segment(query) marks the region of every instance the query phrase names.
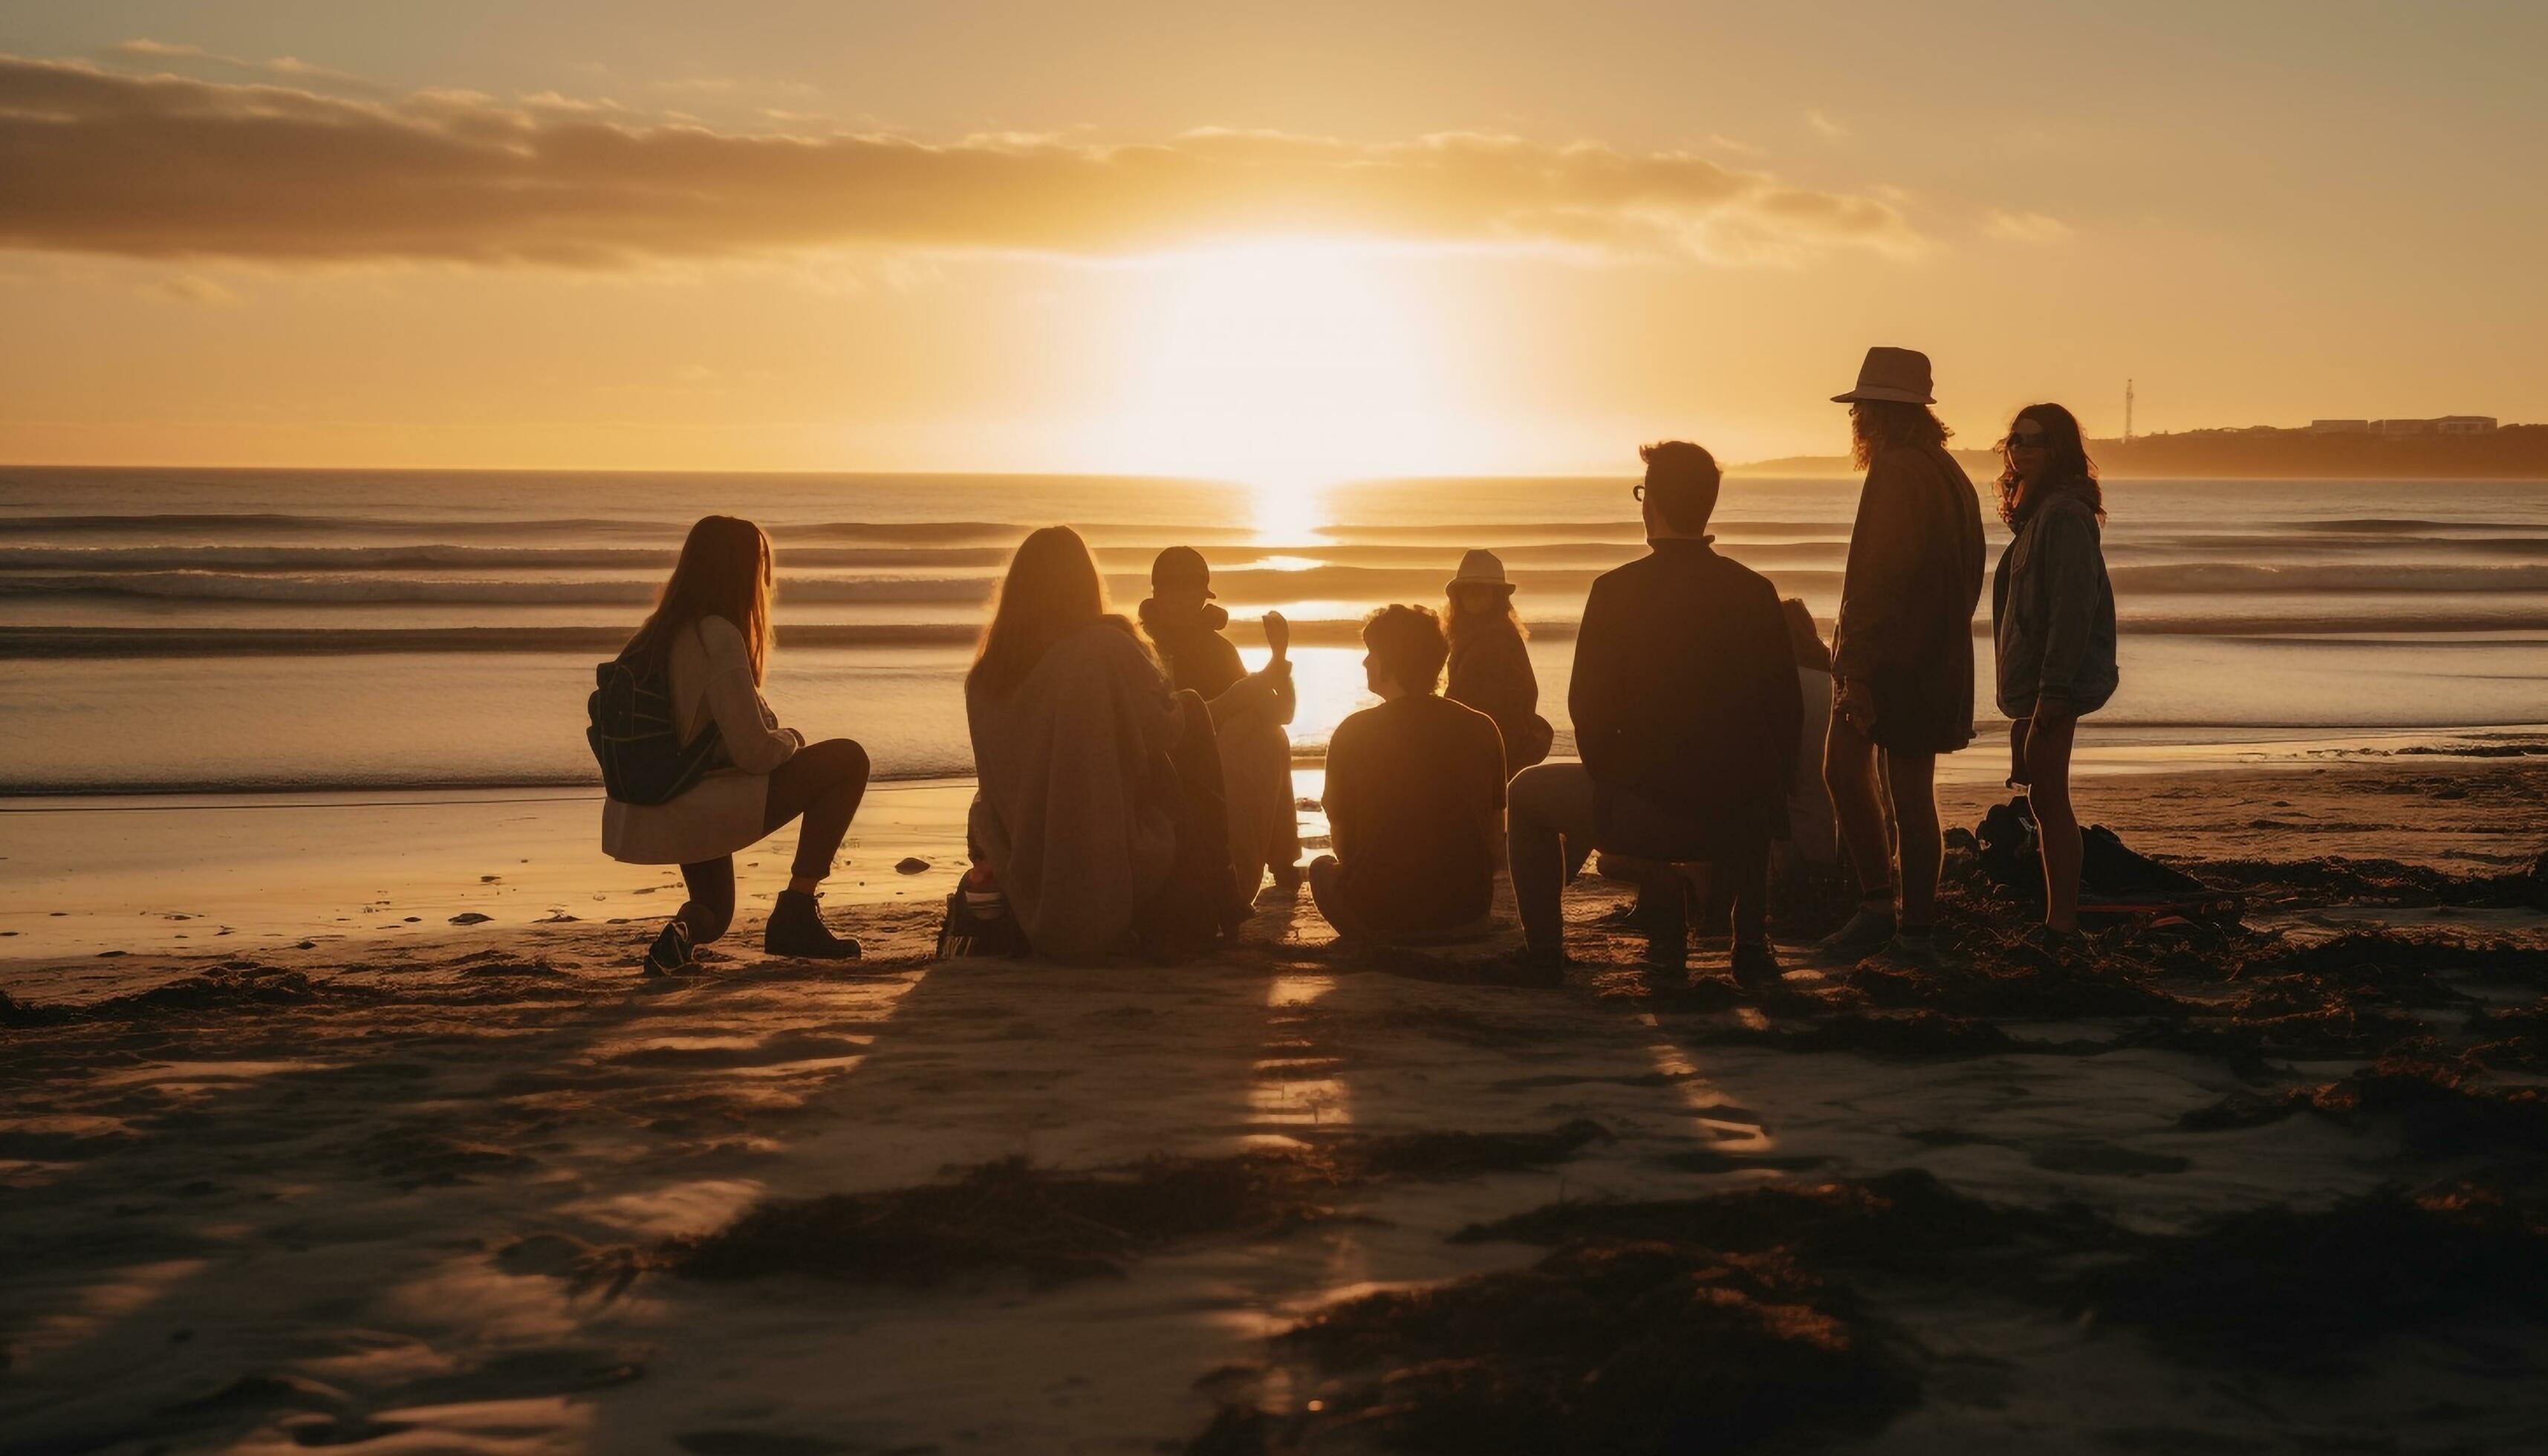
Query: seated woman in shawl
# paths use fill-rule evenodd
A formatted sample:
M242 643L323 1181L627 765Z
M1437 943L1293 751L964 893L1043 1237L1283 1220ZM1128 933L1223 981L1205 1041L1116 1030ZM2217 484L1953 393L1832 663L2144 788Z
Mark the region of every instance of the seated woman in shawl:
M1268 867L1279 889L1298 889L1300 846L1287 726L1298 705L1287 653L1290 631L1279 611L1266 614L1263 623L1272 658L1262 671L1248 675L1234 645L1221 631L1229 624L1227 611L1212 602L1209 566L1192 547L1172 546L1159 553L1151 569L1152 594L1141 602L1138 612L1176 688L1193 691L1212 705L1224 774L1224 792L1230 832L1230 856L1240 891L1251 901Z
M967 821L972 844L1035 953L1053 959L1102 956L1139 949L1171 955L1218 931L1234 909L1211 710L1193 693L1174 691L1136 625L1108 610L1102 579L1080 535L1058 525L1030 533L1012 559L965 683L966 708L979 787Z

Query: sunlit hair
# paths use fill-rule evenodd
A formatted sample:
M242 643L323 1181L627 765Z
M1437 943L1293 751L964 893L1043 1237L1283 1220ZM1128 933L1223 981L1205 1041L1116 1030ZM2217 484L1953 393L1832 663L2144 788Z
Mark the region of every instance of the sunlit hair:
M1860 400L1852 404L1853 459L1857 468L1867 468L1875 456L1890 448L1924 445L1942 446L1954 433L1928 406L1908 402Z
M704 616L720 616L733 624L746 643L756 684L764 680L772 636L773 553L768 537L754 522L734 516L712 515L699 519L688 532L674 571L660 592L656 606L629 643L631 648L643 647L661 667L680 633Z
M1702 533L1718 500L1722 473L1710 452L1692 442L1667 441L1641 446L1638 454L1645 465L1645 488L1647 496L1674 530L1690 534Z
M1082 628L1101 621L1115 625L1147 649L1146 640L1131 621L1110 613L1104 581L1082 536L1067 526L1049 526L1029 533L1011 559L967 677L967 689L1003 699L1017 689L1054 644Z
M1404 687L1428 693L1435 691L1449 651L1439 618L1427 608L1394 603L1366 616L1361 634L1365 644L1387 674Z
M1455 643L1487 635L1507 634L1516 640L1526 640L1529 633L1518 617L1511 593L1487 587L1452 586L1446 593L1446 605L1441 620L1448 639ZM1489 604L1473 608L1463 603L1474 598L1485 598Z
M1997 480L1999 516L2013 528L2046 495L2061 490L2083 497L2101 523L2107 518L2096 469L2086 451L2082 430L2074 415L2064 407L2049 403L2026 406L2015 415L2008 433L2013 435L2020 421L2032 421L2045 431L2052 462L2034 492L2025 492L2006 435L1997 445L2004 468Z

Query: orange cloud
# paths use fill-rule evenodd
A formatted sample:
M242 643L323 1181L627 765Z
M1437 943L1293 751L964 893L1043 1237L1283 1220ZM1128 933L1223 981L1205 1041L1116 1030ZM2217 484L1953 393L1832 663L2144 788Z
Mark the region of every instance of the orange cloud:
M737 135L550 96L508 105L477 93L429 91L395 100L324 95L288 85L224 83L0 55L0 247L150 257L223 257L280 262L405 259L602 266L838 247L1017 250L1073 255L1120 254L1234 234L1324 232L1466 244L1561 244L1724 262L1806 255L1840 246L1908 254L1924 241L1899 210L1879 196L1804 189L1684 152L1633 153L1594 143L1551 145L1502 136L1451 134L1378 144L1286 134L1199 131L1159 143L1110 145L1007 135L934 145L892 135Z

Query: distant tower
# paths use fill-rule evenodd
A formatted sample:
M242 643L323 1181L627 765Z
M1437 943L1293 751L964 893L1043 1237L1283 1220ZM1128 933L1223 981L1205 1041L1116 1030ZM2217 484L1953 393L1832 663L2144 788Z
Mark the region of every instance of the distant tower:
M2128 443L2134 438L2134 413L2135 400L2134 381L2129 378L2127 384L2125 420L2123 439Z

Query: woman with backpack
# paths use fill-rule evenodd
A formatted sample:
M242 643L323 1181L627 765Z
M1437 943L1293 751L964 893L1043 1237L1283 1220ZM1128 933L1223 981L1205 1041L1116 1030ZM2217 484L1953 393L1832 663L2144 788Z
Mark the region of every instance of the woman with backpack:
M860 943L831 933L820 917L817 895L862 799L870 768L865 750L848 738L809 743L798 730L783 727L760 692L771 648L772 550L766 534L750 520L713 514L694 523L655 608L615 662L601 666L602 690L594 694L592 741L610 792L603 815L603 851L625 864L680 864L688 898L656 939L643 963L647 975L693 972L693 949L718 939L730 926L737 900L733 854L802 818L790 877L766 923L765 948L772 955L824 959L856 958Z
M2081 944L2077 918L2083 840L2067 782L2078 718L2106 704L2118 685L2116 609L2100 541L2104 512L2100 486L2074 415L2059 405L2042 404L2019 410L2002 445L2004 469L1998 480L1999 513L2014 534L1996 569L1992 591L1998 704L2011 721L2012 785L2026 785L2039 832L2046 888L2046 918L2040 935L2055 953L2075 953Z
M1031 532L1012 558L964 686L978 788L967 823L976 863L965 888L1000 893L1032 952L1046 958L1088 958L1136 951L1165 961L1192 953L1245 913L1232 869L1213 713L1269 712L1272 685L1245 679L1208 706L1193 690L1175 691L1138 626L1108 609L1103 581L1082 537L1065 526Z

